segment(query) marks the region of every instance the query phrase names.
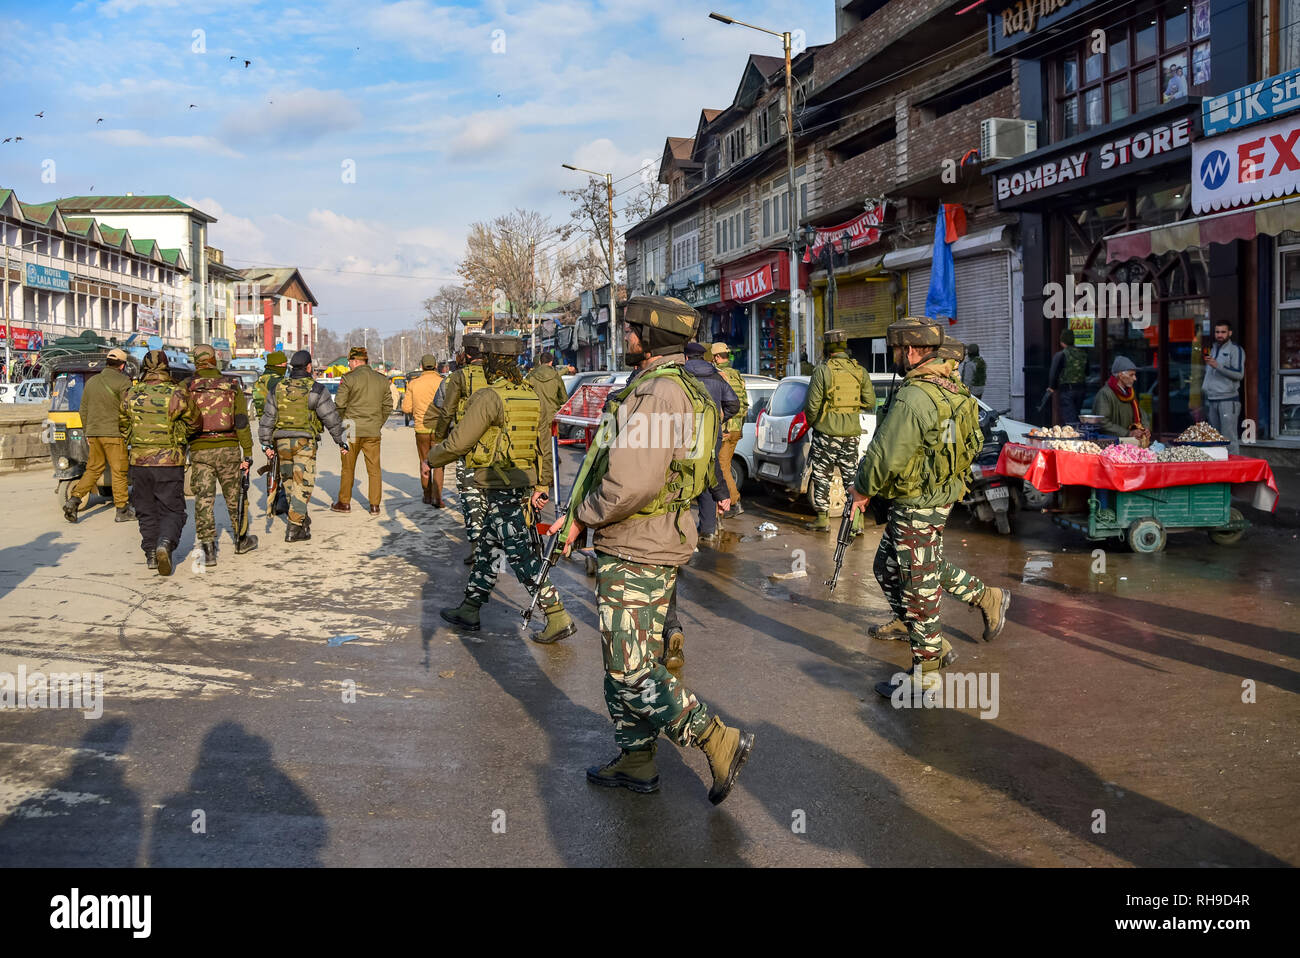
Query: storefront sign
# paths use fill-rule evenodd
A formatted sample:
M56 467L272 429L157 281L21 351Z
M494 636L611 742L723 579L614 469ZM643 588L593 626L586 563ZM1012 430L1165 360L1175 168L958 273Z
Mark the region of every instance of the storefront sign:
M1015 0L1004 4L1001 8L989 13L990 52L996 55L1004 53L1030 40L1046 33L1053 27L1091 5L1095 0Z
M38 330L17 326L8 326L12 336L11 349L37 351L43 349L43 333ZM6 342L5 326L0 323L0 343Z
M157 312L153 307L142 305L136 305L136 331L154 334L160 333Z
M729 299L739 303L749 303L760 299L775 291L772 264L768 264L746 275L729 280Z
M1081 348L1091 348L1095 346L1095 317L1088 315L1068 317L1069 328L1074 337L1074 345Z
M70 275L68 271L28 263L25 267L24 276L24 285L31 288L65 293L70 291Z
M1300 405L1300 376L1294 375L1290 375L1281 377L1280 381L1282 388L1282 397L1281 402L1285 405Z
M1089 184L1125 174L1131 165L1142 163L1147 166L1153 158L1162 157L1191 144L1191 118L1185 118L1133 133L1125 133L1094 146L1042 161L1031 167L996 176L996 192L1000 208L1004 201L1050 195L1085 182Z
M682 293L682 298L691 305L696 307L718 302L721 297L720 282L717 278L700 283L689 282Z
M876 243L881 235L880 226L884 219L886 211L886 203L881 203L850 221L836 226L816 230L813 241L805 250L802 262L808 263L819 255L824 246L828 243L834 244L838 251L845 251ZM849 238L846 246L842 241L846 233Z
M229 351L230 347L230 343L228 339L222 338L214 338L211 342L213 349L217 351Z
M1192 169L1192 209L1197 213L1227 209L1240 204L1290 195L1300 190L1300 116L1206 140L1199 141L1193 146Z
M1209 136L1272 119L1300 108L1300 69L1296 69L1220 95L1203 98L1203 132Z

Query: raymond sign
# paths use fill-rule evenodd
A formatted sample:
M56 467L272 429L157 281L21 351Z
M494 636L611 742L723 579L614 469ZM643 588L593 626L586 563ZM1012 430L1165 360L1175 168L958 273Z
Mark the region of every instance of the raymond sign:
M761 299L774 291L773 271L771 263L741 277L729 280L729 298L735 302L742 303L752 302Z
M846 246L840 246L839 251L845 251L876 243L880 238L881 232L879 228L885 216L886 204L882 203L871 210L861 214L851 221L835 226L816 230L812 244L804 250L803 262L808 263L819 254L826 243L839 244L847 232L849 238Z

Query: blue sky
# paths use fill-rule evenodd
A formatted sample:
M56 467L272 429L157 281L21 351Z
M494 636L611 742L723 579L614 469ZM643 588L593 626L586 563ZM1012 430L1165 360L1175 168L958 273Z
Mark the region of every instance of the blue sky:
M13 187L27 203L78 194L171 193L218 217L209 237L233 265L298 265L320 301L321 322L338 331L364 325L392 331L413 323L420 301L454 276L468 225L521 207L540 210L558 224L567 218L568 203L557 191L582 185L586 177L560 168L563 162L624 176L660 154L665 136L691 136L701 108L729 105L748 52L780 55L780 39L706 19L711 8L774 29L803 30L809 45L833 40L834 1L543 0L505 3L362 2L264 3L235 0L132 0L32 5L0 0L0 137L22 135L23 142L0 145L0 186ZM42 182L42 163L54 159L55 183ZM346 162L354 163L355 182L343 182ZM635 187L635 175L616 188Z

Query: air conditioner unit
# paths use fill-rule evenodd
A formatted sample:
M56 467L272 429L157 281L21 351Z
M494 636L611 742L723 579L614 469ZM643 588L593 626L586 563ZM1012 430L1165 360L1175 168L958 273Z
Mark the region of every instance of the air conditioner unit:
M1011 159L1036 150L1038 146L1036 121L1005 118L987 118L981 121L980 134L980 161L986 163Z

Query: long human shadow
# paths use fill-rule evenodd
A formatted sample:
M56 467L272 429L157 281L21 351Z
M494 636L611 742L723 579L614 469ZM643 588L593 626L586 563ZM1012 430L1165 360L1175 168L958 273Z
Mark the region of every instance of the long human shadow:
M131 733L130 723L120 719L94 721L80 740L77 754L66 773L40 793L21 802L0 826L0 865L11 867L60 867L67 868L104 867L136 867L142 837L143 817L140 798L126 782L124 757Z
M62 557L74 550L74 544L68 541L60 541L61 533L48 530L27 543L10 545L0 549L0 599L21 586L30 575L39 569L56 566Z
M275 764L270 742L231 720L214 725L204 737L188 787L184 792L168 796L154 816L148 862L153 867L321 867L321 855L329 840L329 829L321 810L304 791Z
M674 744L661 737L657 758L662 784L660 793L640 796L621 788L607 789L586 782L585 768L604 763L617 754L610 716L579 704L557 686L536 659L516 625L520 621L515 604L498 590L481 612L483 627L478 633L461 634L440 619L437 606L458 604L468 572L439 581L429 569L422 591L422 635L426 645L434 633L457 634L478 668L524 709L531 726L511 732L511 750L525 758L535 778L534 799L544 810L551 845L567 866L618 866L745 865L739 851L745 842L743 830L726 812L712 812L698 773L686 765ZM555 668L565 668L579 656L585 668L600 669L599 632L591 627L595 619L593 605L590 617L577 614L579 633L542 652ZM557 581L567 606L571 603L573 590ZM490 740L497 733L484 729Z
M756 739L768 753L781 758L764 766L746 769L745 789L758 798L779 829L792 829L797 811L803 812L801 838L835 852L851 851L864 865L898 867L969 866L1009 866L1017 863L992 853L944 827L906 804L895 784L885 776L825 746L765 722L756 728Z

